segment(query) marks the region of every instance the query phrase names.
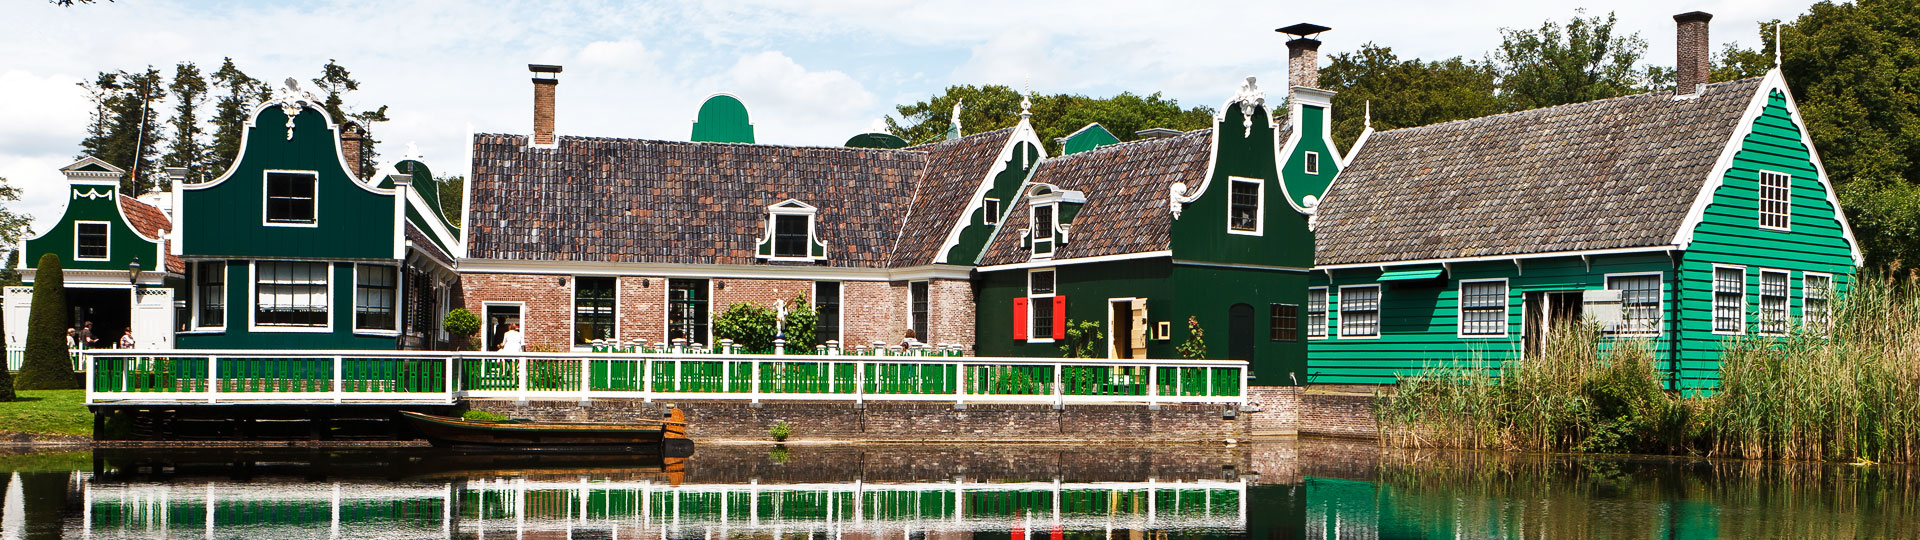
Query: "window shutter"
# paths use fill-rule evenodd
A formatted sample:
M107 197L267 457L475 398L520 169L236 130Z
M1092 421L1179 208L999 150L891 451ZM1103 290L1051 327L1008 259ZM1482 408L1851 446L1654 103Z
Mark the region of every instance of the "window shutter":
M1053 318L1052 339L1065 339L1065 331L1067 326L1066 311L1066 300L1064 296L1055 296L1053 299Z
M1013 339L1023 341L1028 339L1028 323L1027 319L1028 299L1024 297L1014 298L1013 305Z
M1132 335L1130 336L1131 346L1134 350L1136 358L1145 358L1145 348L1147 344L1147 336L1148 326L1146 312L1146 299L1136 299L1131 302L1131 320Z

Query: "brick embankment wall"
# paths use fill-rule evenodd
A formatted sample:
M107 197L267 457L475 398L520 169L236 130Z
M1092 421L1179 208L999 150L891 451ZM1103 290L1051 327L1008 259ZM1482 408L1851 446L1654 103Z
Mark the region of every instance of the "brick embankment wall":
M772 444L701 445L687 464L686 483L744 483L754 480L767 484L870 482L875 483L946 482L959 478L971 482L1060 480L1064 482L1137 482L1151 478L1166 482L1223 479L1245 469L1248 446L1151 444L1053 445L789 445L777 452Z
M790 441L883 442L1057 442L1220 443L1228 439L1245 440L1249 437L1249 414L1226 415L1229 405L1164 405L1157 411L1141 405L1070 404L1060 411L1047 404L969 404L962 410L949 403L868 402L863 408L847 402L768 401L756 407L742 401L678 401L674 404L685 411L690 424L689 435L696 440L770 440L769 428L784 420L791 428ZM555 421L618 421L661 416L660 403L647 404L639 400L597 400L584 405L577 401L532 401L522 405L510 400L471 400L470 408L516 417Z
M1298 411L1299 433L1306 436L1365 439L1376 439L1379 433L1373 412L1376 397L1371 394L1309 390L1301 393Z

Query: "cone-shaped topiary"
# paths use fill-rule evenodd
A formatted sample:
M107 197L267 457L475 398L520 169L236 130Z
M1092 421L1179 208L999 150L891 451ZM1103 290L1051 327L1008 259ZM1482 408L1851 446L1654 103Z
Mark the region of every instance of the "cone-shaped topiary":
M36 268L28 332L22 367L15 381L15 387L22 390L67 389L79 388L81 381L72 370L65 335L66 311L63 273L58 255L49 253L42 256Z

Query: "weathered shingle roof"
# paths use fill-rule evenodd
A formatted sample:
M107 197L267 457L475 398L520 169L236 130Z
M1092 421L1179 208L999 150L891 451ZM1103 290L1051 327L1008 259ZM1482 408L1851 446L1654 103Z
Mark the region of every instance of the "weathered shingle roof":
M1317 264L1352 264L1669 245L1761 80L1757 78L1709 85L1698 98L1675 100L1671 92L1659 92L1375 133L1336 179L1316 212Z
M1057 247L1052 258L1056 260L1167 250L1171 218L1168 207L1169 187L1176 182L1198 187L1204 178L1210 159L1212 130L1191 131L1175 137L1116 144L1042 161L1029 180L1034 183L1050 184L1061 189L1084 192L1087 201L1072 222L1068 243ZM978 263L985 266L1027 262L1030 254L1022 248L1020 230L1030 227L1025 196L1013 207Z
M439 247L428 232L424 231L418 226L409 220L405 225L404 235L407 241L412 243L414 249L418 250L422 255L439 263L448 268L453 268L455 263L452 257Z
M122 212L131 227L143 236L150 238L161 238L163 243L167 243L165 261L167 271L176 274L185 274L185 262L171 254L170 240L164 240L162 232L172 228L171 221L161 209L122 194L119 199Z
M890 261L892 267L905 267L932 264L949 232L961 218L961 214L985 176L995 165L995 160L1010 138L1014 127L907 149L927 153L927 168L918 182ZM963 265L967 261L949 261Z

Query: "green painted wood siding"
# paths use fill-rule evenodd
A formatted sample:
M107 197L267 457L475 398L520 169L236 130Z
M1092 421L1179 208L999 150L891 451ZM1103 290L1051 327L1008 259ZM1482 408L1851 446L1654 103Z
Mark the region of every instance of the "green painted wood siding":
M68 197L66 210L62 217L42 235L27 240L21 262L31 269L43 254L52 253L60 257L64 270L101 270L125 272L136 257L145 271L164 270L164 261L159 260L157 243L140 237L121 215L117 185L112 184L69 184L64 186ZM104 260L76 260L75 235L78 221L98 221L108 223L108 257Z
M1513 261L1455 263L1444 279L1419 282L1391 282L1381 285L1379 338L1340 337L1340 287L1379 283L1380 269L1333 270L1331 281L1325 271L1310 274L1310 287L1328 287L1328 337L1309 340L1310 374L1315 384L1392 384L1400 377L1413 375L1426 368L1480 365L1495 369L1523 355L1525 297L1528 292L1563 292L1604 289L1608 274L1658 273L1662 278L1662 337L1646 337L1664 369L1671 368L1675 284L1673 260L1663 253L1596 256L1584 261L1579 256L1524 260L1517 268ZM1460 282L1484 279L1507 279L1507 331L1504 337L1461 337L1459 325ZM1307 316L1303 308L1303 335Z
M990 180L991 186L973 211L968 214L957 243L945 253L944 263L970 265L975 264L999 223L1005 220L1017 197L1019 189L1041 156L1039 147L1027 142L1018 142L1008 161L1004 163L1001 171ZM998 215L989 222L985 199L993 199L999 201Z
M181 188L182 257L203 258L393 259L397 239L394 194L374 191L359 184L343 165L337 136L322 113L310 107L299 109L292 138L287 138L286 117L279 106L263 107L247 130L245 147L228 173L216 182ZM271 171L310 171L318 174L315 202L316 226L266 226L265 221L266 172Z
M1184 205L1181 215L1171 225L1170 246L1176 259L1186 260L1306 268L1313 264L1313 237L1307 226L1307 218L1287 204L1282 193L1277 154L1276 130L1266 120L1270 112L1265 106L1251 107L1252 125L1247 128L1244 107L1229 105L1211 135L1215 138L1212 173L1204 193L1197 199ZM1261 235L1229 234L1228 219L1231 177L1258 179L1262 182ZM1191 190L1201 186L1187 186Z
M1789 271L1789 316L1795 322L1803 316L1804 279L1806 272L1833 274L1835 288L1843 292L1856 270L1849 244L1802 137L1803 123L1788 109L1786 96L1780 89L1770 89L1764 111L1751 124L1751 130L1737 143L1740 147L1693 233L1693 241L1681 260L1682 331L1685 337L1681 353L1681 386L1686 389L1713 389L1719 384L1718 358L1726 336L1713 334L1713 269L1715 264L1745 267L1745 334L1755 334L1761 269ZM1762 229L1759 225L1759 174L1759 170L1790 174L1790 231Z
M1285 155L1284 181L1293 204L1305 207L1305 199L1308 195L1320 200L1341 167L1337 154L1327 141L1327 110L1321 107L1303 105L1295 132L1300 137ZM1312 175L1306 170L1308 152L1317 153L1317 170Z
M182 349L395 349L397 342L393 331L382 334L354 332L354 263L336 262L330 264L331 281L328 291L330 330L253 332L250 325L254 311L252 260L229 260L226 267L226 323L223 329L204 329L176 334L176 345ZM405 292L396 289L396 303Z

